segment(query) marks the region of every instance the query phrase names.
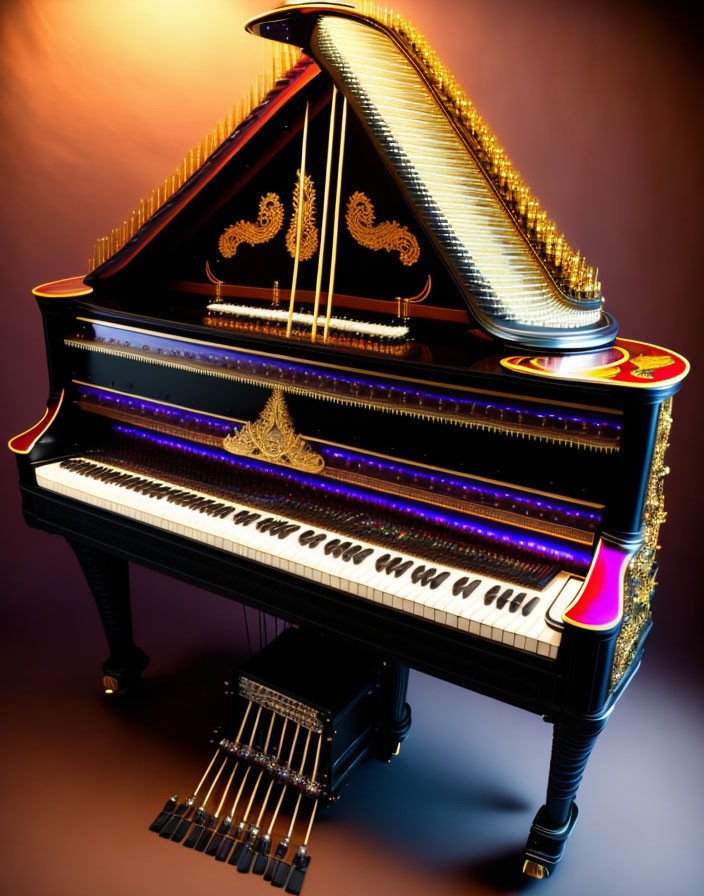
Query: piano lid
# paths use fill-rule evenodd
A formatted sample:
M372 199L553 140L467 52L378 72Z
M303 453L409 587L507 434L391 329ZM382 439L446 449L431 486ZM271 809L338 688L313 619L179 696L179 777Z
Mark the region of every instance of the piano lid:
M362 326L374 334L412 321L472 325L504 343L553 352L595 350L613 343L617 324L603 310L598 273L570 248L529 191L469 101L414 28L395 15L334 4L288 5L250 21L247 29L276 41L271 90L262 90L262 81L239 108L233 110L125 222L97 243L86 282L93 286L148 280L210 294L217 284L217 298L234 297L223 312L288 317L288 338L292 320L319 321L315 309L336 308L363 311L370 319ZM297 202L301 200L311 226L296 234ZM335 140L340 163L337 179L331 169L331 148ZM334 112L336 89L345 97L345 107ZM273 288L275 309L264 307ZM327 191L331 207L326 241ZM279 293L290 311L278 310Z
M556 350L593 348L613 342L617 325L603 310L598 273L570 248L520 178L464 93L430 48L420 33L400 16L365 2L362 11L344 3L289 4L251 20L246 27L255 34L302 47L327 71L365 125L389 168L408 196L464 296L471 315L483 330L503 341Z

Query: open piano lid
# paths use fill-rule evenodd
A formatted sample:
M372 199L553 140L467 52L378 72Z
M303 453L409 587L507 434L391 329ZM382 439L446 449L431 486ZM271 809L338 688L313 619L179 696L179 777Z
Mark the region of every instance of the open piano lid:
M506 344L554 352L594 350L613 343L617 324L604 310L597 273L569 245L546 216L468 100L413 27L392 15L335 4L288 5L251 20L246 27L258 35L301 48L313 59L302 58L232 131L214 134L206 149L163 185L151 202L97 247L87 284L121 282L132 273L179 282L202 280L205 259L216 280L244 285L238 296L262 299L274 279L286 286L294 259L295 228L304 105L311 110L306 197L311 215L310 254L300 252L301 276L296 299L312 302L320 252L336 256L335 305L368 309L378 325L402 310L399 295L425 296L431 283L433 295L420 315L476 327ZM325 235L323 181L327 181L325 156L333 86L343 95L348 110L346 151L336 136L345 161L338 245L329 249L331 222ZM357 302L338 302L338 295ZM329 190L332 207L335 182Z

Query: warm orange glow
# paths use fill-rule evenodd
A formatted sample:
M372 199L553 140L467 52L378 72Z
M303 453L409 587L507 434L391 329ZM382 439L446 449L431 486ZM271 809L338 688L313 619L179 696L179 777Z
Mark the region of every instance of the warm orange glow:
M205 5L186 0L126 0L119 4L97 3L92 0L28 0L7 5L1 14L4 80L13 84L13 92L4 98L7 126L0 137L10 191L9 204L17 209L10 239L19 253L45 259L60 247L46 278L68 271L85 271L94 240L129 215L141 196L150 192L172 171L190 147L205 134L244 93L270 54L268 43L245 33L241 22L267 5L235 0L211 0Z

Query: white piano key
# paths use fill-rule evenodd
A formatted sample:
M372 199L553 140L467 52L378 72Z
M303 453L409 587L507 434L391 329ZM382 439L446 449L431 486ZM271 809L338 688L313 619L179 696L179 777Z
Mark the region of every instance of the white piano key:
M279 513L261 511L254 507L217 498L218 503L232 508L227 516L221 517L168 500L164 494L157 496L134 491L120 483L102 481L64 467L59 463L50 463L36 468L37 484L49 490L200 542L358 597L461 631L546 657L556 658L562 633L546 623L546 613L551 610L551 619L559 621L562 613L581 587L581 579L564 572L557 575L542 592L526 589L498 579L434 562L308 525ZM324 551L334 538L372 552L359 565ZM383 553L413 563L400 577L375 567ZM257 524L268 518L300 526L283 539L257 528ZM413 581L412 572L420 566L436 570L435 575L447 572L449 576L436 588ZM526 591L525 603L536 595L541 601L526 618L520 608L514 613L509 612L511 599L522 590ZM488 606L484 600L487 590L499 585L499 596L509 587L514 592L501 610L496 607L496 596ZM148 482L208 499L206 492L184 489L165 480L131 473ZM477 578L480 583L467 598L453 593L453 585L464 575L470 583ZM299 536L308 530L325 535L325 540L313 547L300 543ZM235 524L234 516L241 511L261 514L247 525ZM118 467L101 463L98 465L120 471Z

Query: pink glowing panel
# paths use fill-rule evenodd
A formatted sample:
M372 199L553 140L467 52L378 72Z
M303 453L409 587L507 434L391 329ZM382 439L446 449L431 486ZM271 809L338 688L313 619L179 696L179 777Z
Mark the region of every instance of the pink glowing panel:
M563 613L563 621L568 624L594 630L608 630L620 622L623 609L623 579L626 566L633 553L606 544L600 540L592 565L582 588L572 605Z

